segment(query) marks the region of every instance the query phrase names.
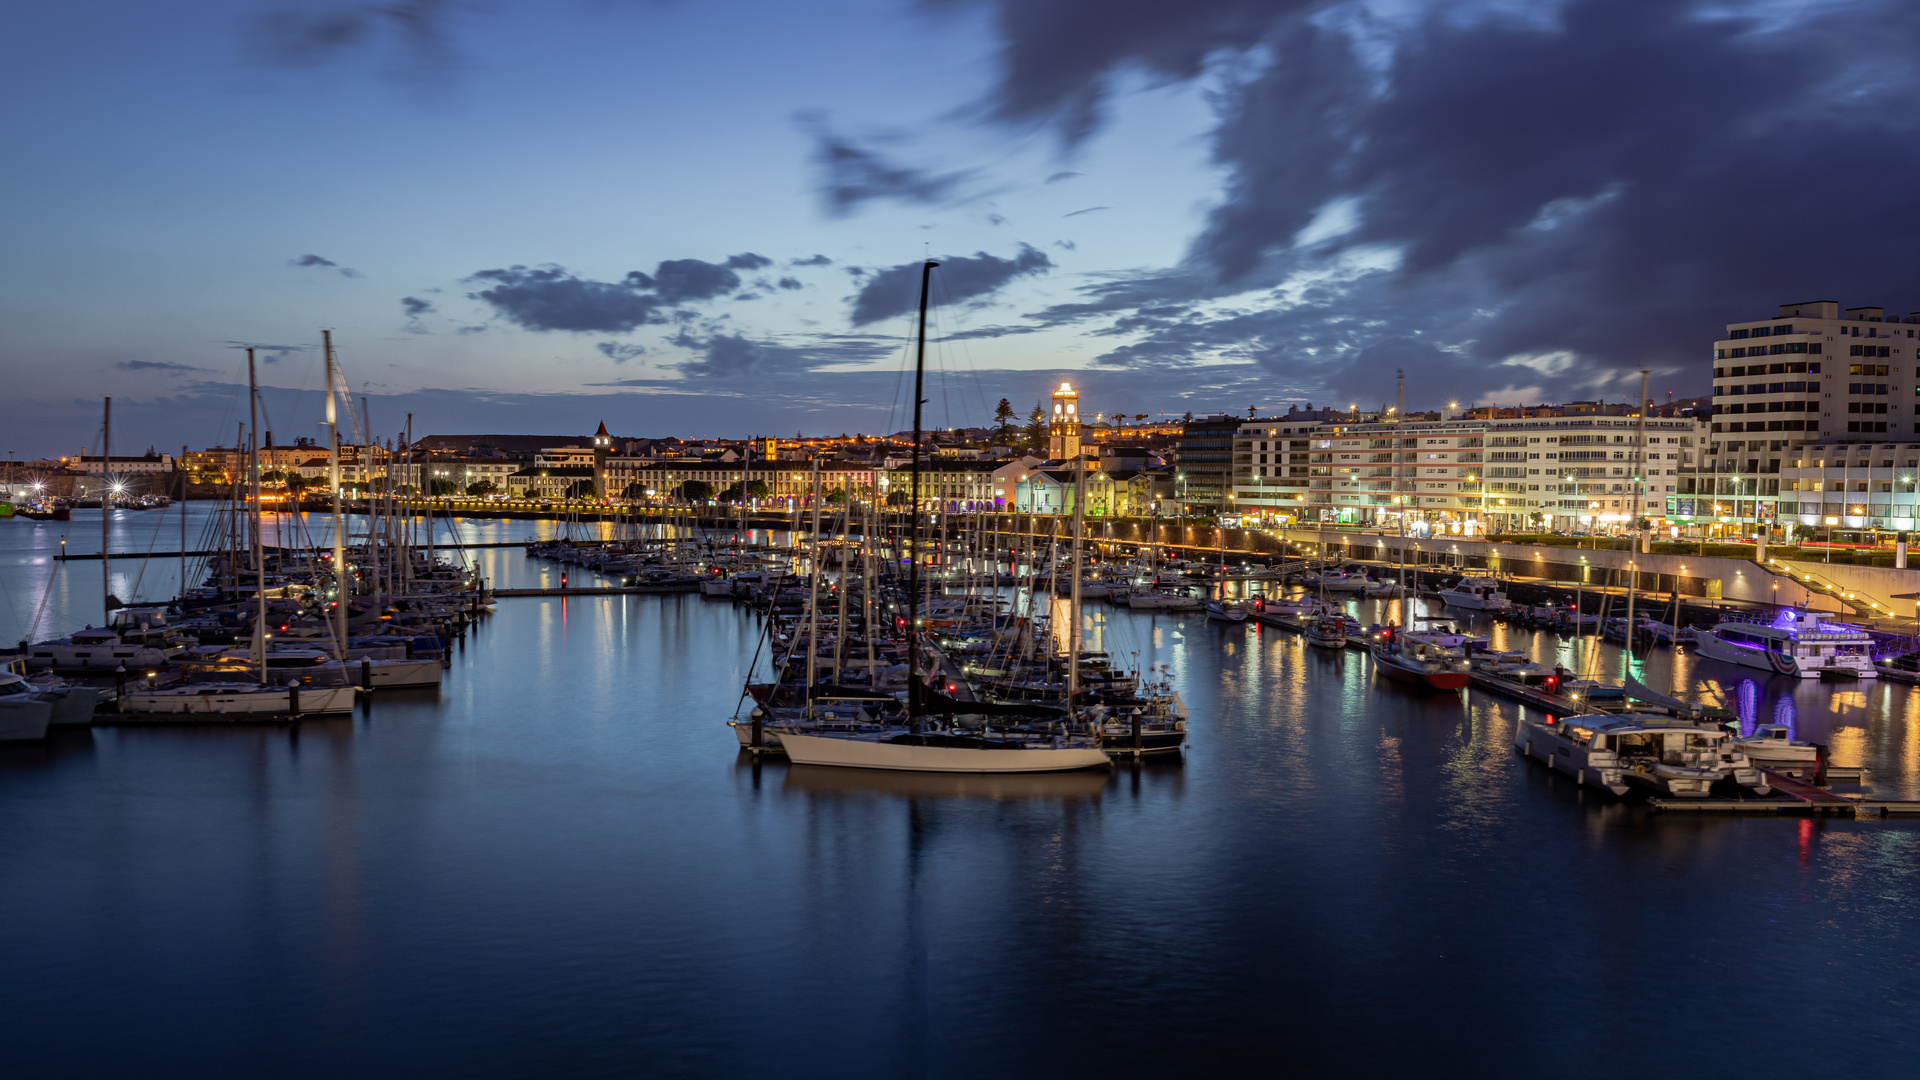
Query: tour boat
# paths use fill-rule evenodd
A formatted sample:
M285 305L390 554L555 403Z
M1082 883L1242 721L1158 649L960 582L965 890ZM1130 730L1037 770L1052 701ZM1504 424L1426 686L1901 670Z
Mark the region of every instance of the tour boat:
M1527 718L1515 727L1514 748L1586 783L1622 795L1627 786L1642 786L1659 795L1681 798L1707 798L1715 784L1726 780L1764 796L1772 791L1763 774L1735 744L1732 733L1668 716L1621 714L1617 715Z
M1736 617L1725 618L1710 630L1697 633L1694 647L1700 656L1770 672L1804 678L1829 677L1869 679L1879 676L1871 658L1872 637L1861 628L1823 620L1820 614L1797 605L1770 618L1758 616L1749 621Z
M19 675L9 672L0 672L0 742L35 741L45 737L55 706L46 696L36 692L32 684Z
M1469 610L1480 610L1497 612L1508 610L1512 605L1496 580L1488 577L1466 577L1449 589L1439 592L1438 597L1449 606Z
M1469 683L1471 671L1463 652L1464 636L1430 631L1391 631L1369 646L1380 674L1392 680L1437 690L1459 690Z

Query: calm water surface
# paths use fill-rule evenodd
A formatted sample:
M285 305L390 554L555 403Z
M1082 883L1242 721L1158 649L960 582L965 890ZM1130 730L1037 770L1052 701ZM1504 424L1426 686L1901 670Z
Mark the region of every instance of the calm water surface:
M1417 696L1374 680L1363 657L1319 655L1285 633L1089 607L1089 644L1169 668L1195 715L1187 760L1093 774L1002 780L809 770L742 760L727 727L759 625L745 608L685 596L509 600L460 647L441 691L381 696L353 718L277 729L102 729L0 752L0 1071L9 1076L992 1076L1284 1073L1743 1077L1773 1069L1906 1078L1920 1061L1920 824L1647 815L1518 761L1507 745L1518 707L1485 697ZM1749 723L1781 721L1875 771L1876 792L1920 798L1920 702L1905 687L1764 681L1684 656L1679 683L1724 695ZM0 611L14 640L35 612L62 631L99 618L99 564L48 562L65 524L0 521ZM475 552L501 586L558 573L510 548ZM461 524L469 540L522 538L553 526L525 521ZM143 551L160 515L123 514L126 546ZM1512 644L1582 664L1567 642L1520 633ZM1659 650L1637 671L1658 688L1676 677ZM69 546L97 542L98 518L81 511ZM139 585L151 597L173 588L158 560ZM1614 675L1623 661L1609 647L1593 663ZM1366 604L1365 622L1402 613Z

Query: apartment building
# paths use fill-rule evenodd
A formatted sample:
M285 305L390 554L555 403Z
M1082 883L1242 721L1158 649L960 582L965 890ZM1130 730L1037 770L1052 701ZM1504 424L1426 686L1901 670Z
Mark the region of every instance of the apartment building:
M1785 460L1781 468L1778 519L1782 527L1809 526L1818 531L1884 529L1907 531L1916 528L1916 475L1920 473L1920 437L1905 441L1823 441L1804 445Z
M1709 478L1696 516L1712 532L1740 535L1798 524L1825 524L1825 518L1893 521L1892 501L1834 499L1837 511L1862 506L1861 514L1826 512L1832 483L1898 486L1898 479L1865 478L1856 462L1905 461L1904 443L1920 443L1920 383L1914 364L1920 311L1900 319L1875 306L1841 309L1837 301L1780 304L1774 318L1731 323L1714 348L1714 413L1707 461ZM1896 494L1848 486L1846 495ZM1889 513L1875 514L1874 505L1887 506ZM1905 384L1917 386L1912 396L1903 392Z
M1566 415L1559 409L1530 409L1510 417L1469 417L1451 409L1432 420L1363 423L1247 421L1235 435L1230 513L1386 527L1439 525L1467 532L1622 525L1644 516L1657 528L1679 524L1684 510L1691 515L1707 424L1694 418L1594 414Z

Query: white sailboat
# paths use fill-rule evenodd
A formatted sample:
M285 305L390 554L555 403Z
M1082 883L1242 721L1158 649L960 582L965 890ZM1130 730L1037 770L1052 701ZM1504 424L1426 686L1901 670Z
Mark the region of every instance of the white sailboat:
M924 772L1014 773L1062 771L1106 766L1110 763L1097 738L1060 731L970 729L942 724L935 718L919 714L924 685L920 675L920 565L924 554L920 541L920 476L927 310L931 273L938 264L931 259L923 262L914 391L914 423L908 539L910 546L907 629L909 666L908 725L870 732L806 730L789 726L778 731L782 747L793 764ZM1080 573L1079 546L1084 510L1084 462L1080 458L1075 509L1076 553L1068 668L1077 690Z

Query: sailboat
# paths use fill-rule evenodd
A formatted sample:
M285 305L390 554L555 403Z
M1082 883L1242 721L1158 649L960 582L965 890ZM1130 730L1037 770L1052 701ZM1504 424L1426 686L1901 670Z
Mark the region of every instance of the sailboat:
M988 710L969 716L965 703L932 692L921 679L920 662L923 645L920 632L921 494L922 419L928 303L931 273L939 264L930 258L923 263L918 315L908 538L910 549L906 628L909 675L907 724L868 731L825 731L786 727L778 731L782 747L794 764L930 772L1008 773L1061 771L1110 765L1099 739L1070 731L1067 724L1009 727L994 731ZM1078 573L1076 566L1073 632L1070 636L1069 671L1078 669ZM963 715L979 723L977 727L962 722Z

